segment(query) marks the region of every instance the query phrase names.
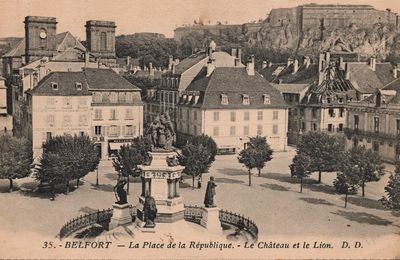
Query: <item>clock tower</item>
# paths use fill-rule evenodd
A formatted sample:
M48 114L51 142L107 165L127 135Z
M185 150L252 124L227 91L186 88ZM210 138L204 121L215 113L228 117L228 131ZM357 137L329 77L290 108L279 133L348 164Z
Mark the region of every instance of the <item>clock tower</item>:
M57 52L56 31L56 18L52 17L27 16L24 21L25 25L25 60L27 64L39 58L44 57L51 57Z
M95 55L96 57L100 58L102 62L107 64L116 62L115 47L115 30L116 26L114 21L105 21L91 20L86 22L86 42L88 51Z

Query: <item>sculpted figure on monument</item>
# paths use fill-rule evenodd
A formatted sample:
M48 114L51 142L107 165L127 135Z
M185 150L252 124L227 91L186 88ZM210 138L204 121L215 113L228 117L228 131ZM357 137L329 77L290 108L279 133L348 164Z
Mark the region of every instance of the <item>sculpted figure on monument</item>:
M124 187L127 183L127 178L122 176L118 179L116 186L115 184L114 188L114 192L117 199L116 205L117 204L126 204L127 202L127 193Z
M214 205L214 197L216 193L215 191L215 187L217 186L214 181L214 177L212 176L211 175L209 182L208 180L205 196L204 203L206 208L209 208L216 207L216 205Z
M152 144L152 148L159 148L163 149L168 150L172 148L172 143L174 138L175 132L172 123L168 114L166 113L162 113L154 119L154 120L150 125L146 132L147 137L148 137Z
M155 199L151 196L147 194L145 198L144 207L144 218L146 223L145 226L150 228L155 226L154 221L156 217L157 213L156 203Z

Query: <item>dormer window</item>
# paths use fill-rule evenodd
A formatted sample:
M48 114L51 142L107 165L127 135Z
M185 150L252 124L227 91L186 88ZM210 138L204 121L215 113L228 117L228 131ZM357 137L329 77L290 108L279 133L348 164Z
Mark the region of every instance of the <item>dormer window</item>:
M82 83L78 82L77 83L76 81L75 86L78 91L81 91L82 89Z
M263 103L266 104L271 104L270 99L270 95L268 94L264 94L263 97Z
M243 105L249 105L250 104L250 100L249 95L245 94L243 94Z
M226 94L221 94L221 103L222 105L226 105L229 104L228 97Z
M53 90L58 90L58 83L54 82L51 82L51 86Z

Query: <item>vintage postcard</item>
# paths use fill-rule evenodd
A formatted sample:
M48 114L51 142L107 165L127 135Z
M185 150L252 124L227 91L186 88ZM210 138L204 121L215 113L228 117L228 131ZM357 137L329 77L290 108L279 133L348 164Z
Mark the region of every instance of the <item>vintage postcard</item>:
M0 0L0 242L0 259L400 259L400 66L400 3L396 0L167 0Z

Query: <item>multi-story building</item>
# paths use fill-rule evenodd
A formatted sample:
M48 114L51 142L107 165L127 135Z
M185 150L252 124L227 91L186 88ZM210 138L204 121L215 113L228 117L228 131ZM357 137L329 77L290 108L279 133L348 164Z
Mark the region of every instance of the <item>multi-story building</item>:
M178 106L179 113L177 130L178 134L183 136L205 134L211 136L216 142L220 152L237 152L241 150L251 137L256 135L267 136L268 142L275 151L285 151L287 144L287 137L288 107L280 93L259 74L254 69L254 56L247 66L220 67L214 66L212 58L200 72L193 81L182 94Z
M392 162L396 160L400 159L400 80L396 80L366 99L358 102L349 102L347 105L347 127L345 131L347 138L346 146L349 148L356 145L363 145L379 153L384 160Z
M133 138L142 134L143 110L139 89L111 70L107 69L88 69L78 72L53 72L44 77L37 86L27 92L27 120L28 136L32 143L35 160L41 155L42 143L53 136L67 134L89 135L97 144L101 158L106 159L118 150L121 144L130 143Z
M5 80L4 78L0 76L0 134L12 134L12 118L7 112L7 96L5 84Z

